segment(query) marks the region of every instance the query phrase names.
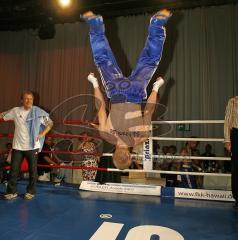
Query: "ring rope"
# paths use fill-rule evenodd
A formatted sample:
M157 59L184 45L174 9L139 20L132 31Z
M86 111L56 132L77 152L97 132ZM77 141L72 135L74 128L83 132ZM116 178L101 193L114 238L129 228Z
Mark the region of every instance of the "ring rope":
M163 137L150 137L148 138L153 140L170 141L196 141L205 142L209 141L216 142L224 142L224 138L181 138ZM89 139L101 139L100 137L90 136L77 135L69 134L50 134L46 136L48 136L54 138L66 138L73 139L71 138ZM6 134L0 134L0 137L12 137L15 135L13 134L10 133Z
M47 136L54 138L60 138L71 139L75 138L86 139L96 139L101 140L101 138L100 137L90 136L79 135L67 134L48 134ZM12 137L15 135L11 133L5 134L1 133L0 136L1 137Z
M87 121L83 120L85 121L79 120L65 120L64 119L63 124L67 124L65 125L70 124L85 125L96 124L100 124L98 122L94 121Z
M150 137L150 139L154 140L169 141L196 141L205 142L209 141L214 142L224 142L224 138L180 138L164 137Z
M152 155L150 156L154 158L169 159L186 159L190 160L188 159L195 160L211 160L226 161L230 161L230 158L228 157L214 157L192 156L183 156L167 155ZM144 155L142 154L131 154L131 156L144 157ZM110 153L103 153L102 156L111 156L114 154Z
M211 176L226 177L230 177L231 175L232 174L222 173L212 173L196 172L192 172L176 171L156 170L149 170L133 169L129 169L121 170L114 168L108 168L96 167L76 166L56 165L51 165L37 164L37 167L47 168L58 169L72 169L91 170L98 171L117 172L121 172L128 173L132 172L137 173L151 173L164 174L181 175L185 175L204 176ZM11 167L9 166L3 168L6 170L10 170Z
M39 164L36 166L40 167L49 168L53 168L72 169L93 170L103 171L114 172L127 172L146 173L159 173L166 174L183 175L187 175L214 176L231 176L231 174L219 173L213 173L195 172L191 172L177 171L173 171L155 170L147 170L129 169L121 170L114 168L104 168L92 167L78 166L74 166L56 165L47 165Z
M165 120L163 121L159 120L161 121L152 121L152 124L168 124L166 123L175 124L223 124L224 122L224 120L189 120L173 121L169 121Z
M175 124L223 124L224 122L224 120L180 120L176 121L168 120L160 120L158 121L153 121L150 123L155 124L168 124L166 123ZM95 121L79 120L64 120L60 123L67 124L79 124L84 125L93 124L97 124L99 123ZM0 119L0 122L13 122L12 120L4 121L6 120Z
M166 160L166 159L171 160L176 159L197 160L209 160L226 161L230 161L230 158L228 157L214 157L196 156L185 156L167 155L151 155L151 157ZM101 156L113 156L113 154L111 153L102 153L104 154L98 153L90 153L79 151L65 151L45 150L40 151L43 153L47 153L52 154L50 153L56 154L60 154L65 155L69 154L70 155L84 155ZM144 155L142 154L131 154L132 157L144 157ZM2 151L0 149L0 153L5 154L3 153L7 153L6 150Z
M84 125L97 124L99 123L96 121L79 120L78 120L65 120L61 121L56 121L56 122L54 121L55 124L67 124L65 125L70 124ZM6 121L2 119L0 119L0 123L3 122L15 123L14 122L13 120L6 120Z
M91 152L86 153L88 152L76 151L60 151L56 150L58 151L43 150L40 152L47 153L52 153L57 154L68 155L66 154L73 155L91 155L95 156L99 156L103 155L99 153L91 153L93 152L89 153Z

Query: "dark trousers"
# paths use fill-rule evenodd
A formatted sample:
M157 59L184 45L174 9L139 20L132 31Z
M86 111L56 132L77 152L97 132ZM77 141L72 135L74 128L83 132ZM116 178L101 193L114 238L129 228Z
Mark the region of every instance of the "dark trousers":
M15 150L13 149L12 153L11 166L10 177L7 188L7 193L15 193L17 192L16 185L18 176L21 168L21 164L24 158L26 158L28 164L29 174L29 183L27 187L27 192L33 194L35 194L36 189L35 184L36 186L37 176L37 154L38 150L33 150L25 151Z
M232 182L232 192L233 196L237 202L238 200L238 129L234 128L231 131L231 154L232 152L231 160L231 164Z

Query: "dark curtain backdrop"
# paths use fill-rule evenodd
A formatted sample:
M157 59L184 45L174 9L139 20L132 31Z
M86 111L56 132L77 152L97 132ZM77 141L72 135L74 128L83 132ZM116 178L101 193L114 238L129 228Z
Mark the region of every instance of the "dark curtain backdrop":
M167 26L167 37L161 62L152 82L157 76L162 75L166 80L166 84L161 91L161 97L160 101L166 107L159 107L154 117L158 119L166 110L166 114L162 118L166 120L203 119L223 119L226 104L229 98L238 94L238 4L224 6L175 11ZM20 93L26 89L36 92L36 103L50 111L54 110L52 115L57 123L63 119L80 119L92 120L95 116L95 111L93 106L92 87L86 80L87 75L92 71L98 74L93 62L90 46L87 26L83 23L56 25L56 37L51 40L40 40L35 32L30 31L12 32L0 32L0 111L4 111L20 104ZM150 14L122 17L106 20L106 31L110 44L125 75L129 75L134 66L146 39ZM192 131L185 133L176 132L175 128L171 134L175 136L184 136L195 135L203 137L223 137L222 126L192 126ZM156 134L166 133L169 126L157 130ZM150 84L148 90L152 89Z

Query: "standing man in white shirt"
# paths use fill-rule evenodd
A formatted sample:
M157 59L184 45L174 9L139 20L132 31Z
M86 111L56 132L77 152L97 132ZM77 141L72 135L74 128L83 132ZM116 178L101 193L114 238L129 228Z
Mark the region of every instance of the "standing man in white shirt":
M21 97L22 102L22 106L13 108L11 110L1 113L0 114L0 118L6 121L10 120L14 120L15 128L13 142L13 147L12 156L10 177L5 195L4 196L6 200L16 199L17 195L17 190L16 185L18 176L23 158L27 158L26 159L28 163L29 173L29 183L27 187L27 191L24 196L25 199L32 199L35 195L36 190L37 172L37 155L38 151L41 151L44 141L45 135L49 132L53 125L53 121L49 118L49 114L37 106L33 106L33 102L34 98L33 93L29 91L24 91Z
M232 184L232 191L233 197L235 200L234 208L238 210L238 96L229 99L226 109L224 125L224 137L225 147L230 153L231 151L231 166L232 166L231 170L232 178L231 176Z

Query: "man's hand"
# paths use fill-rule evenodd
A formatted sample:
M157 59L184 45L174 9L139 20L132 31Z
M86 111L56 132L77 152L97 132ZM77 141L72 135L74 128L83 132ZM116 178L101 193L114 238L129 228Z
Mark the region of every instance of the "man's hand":
M37 141L43 137L46 136L42 133L41 133L37 136L36 141Z
M94 128L99 129L99 125L94 123L89 123L89 126L92 126Z
M230 152L231 150L231 143L230 142L226 142L224 145L226 149Z
M39 132L38 138L37 136L36 141L37 141L41 138L45 136L51 129L53 125L53 124L52 120L51 123L47 126L45 128L40 134Z

